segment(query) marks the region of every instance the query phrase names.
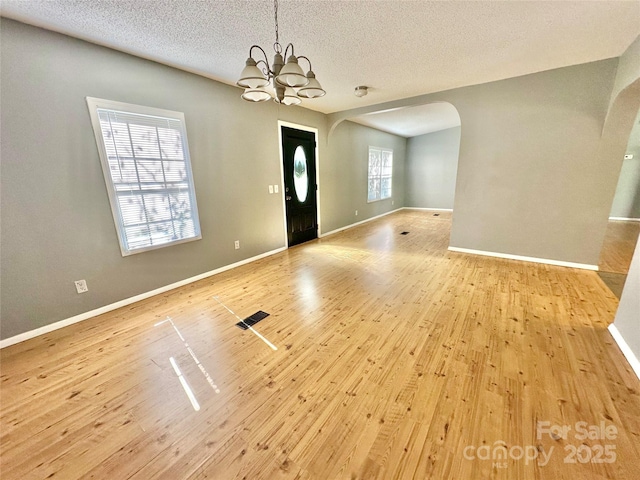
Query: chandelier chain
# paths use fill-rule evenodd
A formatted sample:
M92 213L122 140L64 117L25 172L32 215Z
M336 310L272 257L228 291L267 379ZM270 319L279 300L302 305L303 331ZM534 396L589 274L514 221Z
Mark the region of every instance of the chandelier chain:
M278 20L278 0L274 0L274 8L275 24L276 44L280 43L279 42Z

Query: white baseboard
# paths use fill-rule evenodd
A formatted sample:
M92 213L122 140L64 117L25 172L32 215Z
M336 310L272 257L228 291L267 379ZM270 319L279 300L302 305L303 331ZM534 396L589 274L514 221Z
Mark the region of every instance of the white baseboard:
M449 246L448 249L449 251L494 257L515 260L547 264L558 266L591 270L598 271L598 266L594 265L577 263L546 259L541 258L507 254L494 252L469 249Z
M626 342L621 334L617 328L614 324L610 324L608 329L614 340L617 344L633 370L640 380L640 361Z
M625 221L640 222L640 218L636 218L618 217L609 217L609 220L616 221Z
M78 315L26 332L17 335L6 339L0 340L0 349L16 344L21 342L85 320L131 304L188 284L261 259L281 252L287 250L286 246L277 249L207 272L161 287L157 289L134 296Z
M407 210L411 210L432 211L453 212L453 209L445 208L433 208L413 207L403 207L403 209Z
M346 230L360 225L374 220L396 212L401 210L405 207L400 207L400 208L366 219L353 224L348 225L344 227L339 228L326 233L319 234L319 238L321 238L341 232Z

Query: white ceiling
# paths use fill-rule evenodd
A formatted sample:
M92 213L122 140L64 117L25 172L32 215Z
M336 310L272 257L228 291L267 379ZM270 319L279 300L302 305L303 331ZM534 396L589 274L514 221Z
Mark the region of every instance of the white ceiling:
M381 111L354 117L348 119L360 124L405 137L412 137L450 128L461 125L459 114L454 106L444 101L424 105Z
M303 101L303 106L325 113L330 113L453 88L487 82L621 55L640 32L640 1L482 1L468 2L446 1L411 1L279 0L279 28L281 44L294 43L297 55L306 55L311 59L316 76L328 93L324 98ZM231 84L235 84L253 42L261 45L271 57L275 38L272 0L1 0L0 13L4 16L104 45ZM373 87L366 97L356 98L352 92L357 84Z

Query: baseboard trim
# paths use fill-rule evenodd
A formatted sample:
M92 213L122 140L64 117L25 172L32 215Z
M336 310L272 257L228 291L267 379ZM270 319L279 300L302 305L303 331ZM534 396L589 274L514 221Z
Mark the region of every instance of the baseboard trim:
M93 310L26 332L17 335L6 339L0 340L0 349L16 344L59 329L114 310L154 296L215 275L284 251L288 248L282 247L247 259L231 264L155 289Z
M640 361L629 346L624 339L622 335L614 324L610 324L608 328L611 335L623 354L636 375L640 380Z
M449 246L447 250L451 251L470 254L487 256L515 260L547 264L558 266L598 271L598 266L596 265L585 264L546 259L541 258L507 254L494 252L469 249Z
M609 220L616 221L625 221L640 222L640 218L636 218L620 217L609 217Z
M445 208L436 208L416 207L404 207L401 209L410 210L431 211L454 212L453 211L453 209Z
M349 229L363 224L385 216L394 213L403 209L405 207L401 207L394 210L381 214L369 218L350 225L333 230L326 233L322 233L318 236L321 238L341 232Z

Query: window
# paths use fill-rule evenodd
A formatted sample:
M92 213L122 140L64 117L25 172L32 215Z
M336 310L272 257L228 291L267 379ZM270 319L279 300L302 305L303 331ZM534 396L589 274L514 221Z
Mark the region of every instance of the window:
M301 145L298 145L294 153L294 189L299 202L303 204L306 200L308 195L308 184L307 161L304 150Z
M183 113L175 112L87 97L87 102L91 117L109 198L123 256L201 238L184 118Z
M369 147L368 172L368 202L390 198L392 194L393 151L388 149Z

